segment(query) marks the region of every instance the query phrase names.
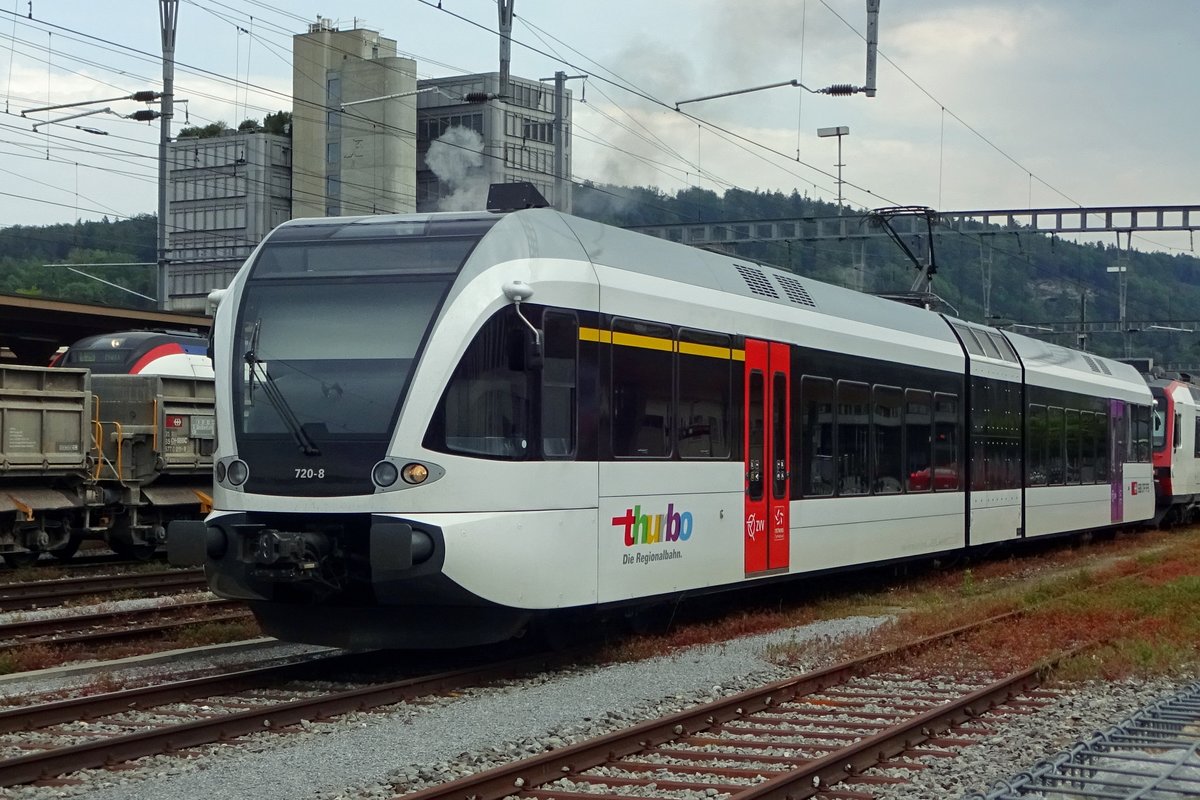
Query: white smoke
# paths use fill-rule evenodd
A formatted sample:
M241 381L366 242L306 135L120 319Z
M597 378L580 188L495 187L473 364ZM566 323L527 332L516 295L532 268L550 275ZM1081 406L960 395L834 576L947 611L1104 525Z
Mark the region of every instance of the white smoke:
M440 211L461 211L484 210L490 185L482 154L484 143L482 136L472 129L457 126L450 128L431 144L425 157L426 163L442 185L450 188L451 194L441 199L436 207Z

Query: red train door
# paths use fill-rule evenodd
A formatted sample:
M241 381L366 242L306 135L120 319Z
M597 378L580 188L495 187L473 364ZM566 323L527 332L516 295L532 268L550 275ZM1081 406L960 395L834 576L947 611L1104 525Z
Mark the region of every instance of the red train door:
M745 378L744 397L745 509L744 532L745 573L749 575L772 571L786 571L789 565L790 425L790 353L787 345L747 339L745 343Z

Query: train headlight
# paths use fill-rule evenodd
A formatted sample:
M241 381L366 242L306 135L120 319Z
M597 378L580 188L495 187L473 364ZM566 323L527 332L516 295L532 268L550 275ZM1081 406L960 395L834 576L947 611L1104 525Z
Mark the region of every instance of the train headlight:
M224 482L227 474L227 469L224 462L218 461L215 467L215 477L218 482Z
M426 481L429 476L429 471L427 467L422 464L416 463L409 463L402 468L401 472L401 476L405 482L414 485L420 484Z
M229 463L227 471L228 482L235 486L240 486L247 480L249 471L248 466L244 461L237 459Z
M399 477L399 470L395 465L387 461L380 461L374 467L372 471L372 479L375 484L380 487L385 488L392 486Z

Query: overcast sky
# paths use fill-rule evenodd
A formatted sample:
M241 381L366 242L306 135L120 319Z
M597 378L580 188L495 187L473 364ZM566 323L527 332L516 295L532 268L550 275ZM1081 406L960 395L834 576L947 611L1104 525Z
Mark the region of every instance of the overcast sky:
M877 96L828 97L790 86L681 106L700 123L673 110L679 100L795 79L812 88L865 82L865 0L516 0L512 74L540 80L559 70L589 78L574 81L575 180L657 186L670 193L689 185L770 189L836 199L837 140L817 138L817 128L844 125L851 130L842 143L846 200L851 206L926 205L940 210L1197 204L1200 6L1196 0L993 0L881 0ZM142 107L130 100L96 104L114 111L32 129L33 122L79 113L80 108L20 117L20 111L55 104L108 99L161 85L158 3L151 0L0 0L0 227L155 212L158 126L119 118ZM496 6L489 0L409 0L183 0L179 6L176 87L191 124L239 121L290 107L290 38L320 16L381 31L417 61L419 78L497 70ZM1134 246L1192 248L1188 236L1147 235ZM104 137L75 129L75 124L109 132ZM180 106L175 131L186 122Z

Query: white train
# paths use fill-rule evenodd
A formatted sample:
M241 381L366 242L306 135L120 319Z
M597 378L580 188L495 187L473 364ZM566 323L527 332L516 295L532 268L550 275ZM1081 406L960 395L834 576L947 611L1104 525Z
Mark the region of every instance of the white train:
M957 551L965 548L1150 520L1155 506L1149 444L1153 399L1141 375L1127 365L821 283L794 274L538 208L511 212L292 220L268 236L223 295L215 318L218 431L213 512L204 523L173 523L167 545L174 563L204 563L214 592L248 601L266 631L283 639L358 647L463 645L513 637L539 618L635 608L682 595Z

